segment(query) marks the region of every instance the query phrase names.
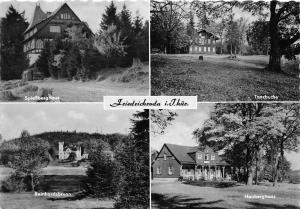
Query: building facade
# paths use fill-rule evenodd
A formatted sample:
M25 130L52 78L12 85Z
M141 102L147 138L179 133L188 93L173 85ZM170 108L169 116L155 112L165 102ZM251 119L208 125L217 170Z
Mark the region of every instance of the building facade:
M94 34L92 32L86 23L81 21L78 17L68 5L65 3L53 12L49 12L45 13L38 4L34 11L33 17L27 29L25 30L24 35L23 49L27 56L31 65L35 63L44 47L46 41L50 41L56 38L63 38L66 34L66 29L77 27L81 29L83 34L88 38Z
M216 54L216 46L218 38L213 34L203 29L202 30L198 30L196 36L192 38L191 43L189 47L189 53L192 54Z
M164 144L162 148L156 158L152 164L153 178L177 178L182 177L185 179L193 179L200 180L198 179L208 180L231 179L231 167L215 152L211 148L207 146L201 148L197 146L198 147L193 147L177 145L173 144Z
M76 157L75 158L76 161L84 159L88 159L88 154L84 151L82 154L81 146L71 147L64 147L64 142L59 142L59 160L63 160L68 159L71 153L75 153Z

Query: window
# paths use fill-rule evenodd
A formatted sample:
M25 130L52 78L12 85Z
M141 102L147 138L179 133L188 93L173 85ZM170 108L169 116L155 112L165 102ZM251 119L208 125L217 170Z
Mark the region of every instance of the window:
M210 52L210 47L208 47L208 52Z
M164 154L164 160L167 160L167 156L168 155Z
M211 160L215 160L215 155L211 155Z
M30 49L34 49L35 47L35 40L33 40L35 39L31 40Z
M215 48L213 46L212 51L215 52Z
M36 41L37 48L41 49L42 47L43 49L43 41L39 39Z
M173 161L175 158L173 155L172 157Z
M198 160L202 159L202 154L200 153L197 154L197 158Z
M50 26L50 32L55 33L60 33L61 32L60 27L61 26Z
M174 170L173 167L168 167L168 173L169 175L173 175L174 174L173 171Z
M157 167L157 172L155 173L160 174L161 174L161 170L160 167Z
M206 52L206 47L204 47L204 52Z
M208 44L212 43L211 42L210 38L209 40L208 38Z
M61 15L61 19L71 19L71 15L67 13L62 13Z
M205 160L209 160L209 155L205 155Z

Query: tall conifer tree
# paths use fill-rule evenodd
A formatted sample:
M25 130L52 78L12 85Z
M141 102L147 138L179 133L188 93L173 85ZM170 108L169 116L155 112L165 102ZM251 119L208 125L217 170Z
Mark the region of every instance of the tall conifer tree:
M119 23L117 13L117 9L113 2L113 0L110 5L107 7L106 8L105 12L102 16L102 20L100 24L101 31L102 30L107 30L107 29L110 25L114 25L118 27L119 25Z
M130 208L149 208L149 141L149 110L145 110L141 112L137 112L134 116L136 118L132 120L133 126L131 130L131 139L125 141L123 146L121 150L117 152L117 158L121 165L122 171L122 178L119 185L118 192L118 196L115 208L129 209Z
M11 5L8 10L5 17L2 19L1 32L1 76L0 76L2 80L20 79L23 72L27 66L27 62L25 54L23 51L23 46L22 42L24 38L23 32L25 31L28 26L28 24L24 18L24 12L20 13Z

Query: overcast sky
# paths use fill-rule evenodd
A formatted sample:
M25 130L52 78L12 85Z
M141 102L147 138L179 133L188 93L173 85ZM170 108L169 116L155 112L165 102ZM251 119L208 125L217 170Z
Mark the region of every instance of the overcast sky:
M99 29L99 23L100 25L102 15L105 11L106 6L110 5L110 1L93 1L89 0L83 1L48 1L8 1L0 0L0 17L4 17L8 9L11 4L20 12L25 11L25 16L28 22L30 22L32 18L36 3L39 3L41 8L45 12L49 11L51 12L55 11L59 6L66 2L79 18L83 21L87 22L93 32L97 32ZM121 10L125 2L128 9L132 12L132 16L135 17L137 10L144 21L149 19L149 8L150 8L148 0L138 0L134 1L130 0L130 1L119 0L114 2L117 8L117 12L121 11Z
M7 140L18 137L23 129L28 130L31 135L48 131L61 131L59 130L68 131L87 132L92 133L97 132L105 134L116 133L126 134L130 131L131 125L130 119L135 111L123 110L117 110L111 111L103 110L102 104L85 103L69 104L29 104L23 103L21 104L0 104L0 132L3 138Z
M180 145L191 146L197 146L196 140L193 137L192 132L197 128L201 128L205 120L209 119L209 115L213 108L213 105L208 103L209 104L198 104L198 110L177 110L178 115L172 123L172 125L168 126L165 131L164 135L151 134L151 149L159 151L162 147L164 143L168 143ZM300 169L300 165L299 161L300 157L300 153L291 152L289 153L285 153L287 158L291 163L291 167L294 171Z

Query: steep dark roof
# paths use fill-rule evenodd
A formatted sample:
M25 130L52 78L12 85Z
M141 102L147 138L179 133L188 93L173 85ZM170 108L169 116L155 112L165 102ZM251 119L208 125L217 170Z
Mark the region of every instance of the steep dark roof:
M211 148L208 146L203 147L195 146L194 147L186 146L171 144L166 144L163 146L166 146L169 150L180 163L185 164L183 163L190 164L196 164L195 160L192 158L190 154L193 153L194 153L200 150L204 152L205 150L209 150L209 152L213 152L212 148ZM214 153L216 154L215 157L214 164L221 165L228 165L222 158L222 157L217 154L219 153Z
M198 147L193 147L177 145L173 144L165 144L170 151L174 156L178 160L182 163L189 163L193 164L196 162L187 154L193 152Z
M64 3L53 12L49 15L48 15L42 11L39 5L36 6L32 20L30 24L27 29L26 29L24 33L25 33L31 29L38 24L42 23L43 22L49 22L63 7L67 7L75 16L84 26L86 26L89 31L90 31L92 35L93 33L89 27L87 23L81 21L80 19L68 5L67 3Z
M211 36L213 36L217 41L219 38L217 36L205 29L200 29L196 31L199 33L204 32L210 35Z
M37 24L41 22L42 21L47 18L47 14L43 12L39 5L36 5L34 12L34 14L31 21L29 26L28 27L25 32L26 32L32 28Z

